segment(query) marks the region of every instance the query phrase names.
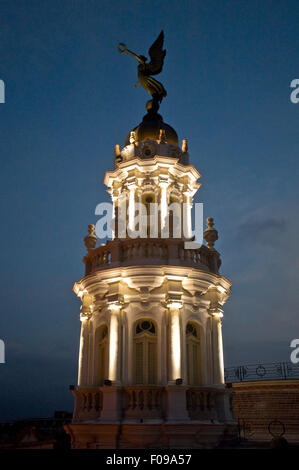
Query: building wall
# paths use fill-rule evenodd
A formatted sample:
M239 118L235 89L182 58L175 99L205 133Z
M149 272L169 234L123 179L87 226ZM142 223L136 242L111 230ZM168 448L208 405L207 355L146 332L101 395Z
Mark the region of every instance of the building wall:
M285 431L284 436L289 442L299 443L299 379L292 379L288 380L273 380L241 382L231 384L233 392L232 398L233 412L240 425L240 433L242 437L249 440L266 441L270 441L274 436L278 436Z

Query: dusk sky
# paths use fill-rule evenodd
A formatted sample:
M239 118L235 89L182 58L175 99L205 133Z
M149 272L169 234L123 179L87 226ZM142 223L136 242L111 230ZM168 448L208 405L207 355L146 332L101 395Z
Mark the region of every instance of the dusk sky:
M103 183L105 171L113 169L114 144L123 145L128 132L141 121L149 95L140 87L136 88L136 61L131 57L117 53L117 44L123 42L136 53L146 55L149 47L163 28L167 53L163 71L159 78L169 93L159 109L164 120L176 129L180 140L188 138L191 163L200 171L202 186L194 200L204 203L204 215L213 217L220 236L216 246L222 257L221 273L232 281L232 294L224 309L223 334L226 365L289 360L291 339L299 337L298 210L298 123L299 105L290 101L291 81L299 77L298 2L290 0L212 1L136 1L65 0L61 1L0 0L0 77L6 84L6 103L0 104L1 212L1 300L0 337L6 345L6 364L0 364L0 421L31 417L50 417L55 410L73 410L73 402L69 384L76 384L80 323L80 302L72 291L72 285L84 275L83 257L86 252L83 241L89 223L96 223L95 208L98 203L110 200Z

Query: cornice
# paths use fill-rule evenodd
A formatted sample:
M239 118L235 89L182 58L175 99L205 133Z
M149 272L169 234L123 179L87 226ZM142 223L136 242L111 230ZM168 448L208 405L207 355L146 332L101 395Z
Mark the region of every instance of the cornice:
M146 159L142 159L138 157L128 161L125 161L119 165L117 169L105 172L104 182L108 187L112 187L112 181L116 179L120 181L128 177L130 172L136 170L138 171L138 176L144 173L153 172L161 168L167 169L174 176L179 177L189 176L194 183L202 176L193 165L184 165L180 163L178 158L159 156L157 155L152 158Z
M145 266L131 266L112 268L96 271L84 277L79 281L75 283L73 290L78 295L79 292L84 290L94 295L103 297L109 289L109 284L118 282L132 289L138 289L143 288L148 289L148 293L144 291L143 293L146 298L153 289L161 286L166 279L171 280L177 280L182 282L182 294L184 290L188 292L193 296L206 294L209 288L216 288L226 300L230 293L231 284L229 280L220 275L189 267L162 265L157 266L147 265Z

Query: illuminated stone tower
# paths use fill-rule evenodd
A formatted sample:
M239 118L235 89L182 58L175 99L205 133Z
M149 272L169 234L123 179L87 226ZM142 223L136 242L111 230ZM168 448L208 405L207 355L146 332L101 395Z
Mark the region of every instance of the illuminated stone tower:
M213 246L219 235L213 227L213 219L209 218L204 235L207 244L195 249L184 243L192 240L191 213L193 197L199 187L200 174L189 162L186 140L179 148L177 133L155 112L148 112L140 125L130 132L122 151L116 146L114 170L106 173L104 181L112 198L116 224L114 239L98 247L93 225L89 227L89 233L86 237L85 276L74 285L74 291L81 299L81 330L78 385L73 391L75 404L72 424L66 427L75 448L132 448L141 447L186 448L214 446L225 436L231 435L235 428L231 413L229 395L224 383L223 352L221 326L223 314L222 308L230 293L231 282L219 274L220 256ZM146 214L146 233L136 238L131 237L120 228L120 200L126 201L128 229L136 229L134 218L139 203L144 203ZM158 223L155 237L151 236L152 219L149 210L151 203L159 203ZM168 206L173 203L183 217L168 216ZM169 232L167 239L162 236L168 226Z

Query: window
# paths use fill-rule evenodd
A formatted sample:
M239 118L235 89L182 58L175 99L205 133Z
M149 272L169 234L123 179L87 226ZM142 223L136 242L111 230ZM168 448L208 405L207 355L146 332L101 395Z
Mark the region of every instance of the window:
M143 319L134 324L134 362L133 360L134 367L134 378L136 385L143 385L156 384L157 380L157 332L155 323L149 319Z
M186 352L187 358L187 381L189 385L201 385L201 365L200 342L200 328L196 323L192 322L188 322L186 326Z
M104 381L107 377L107 369L108 355L107 357L108 349L108 328L105 324L99 327L97 339L98 343L98 373L99 385L103 385Z

